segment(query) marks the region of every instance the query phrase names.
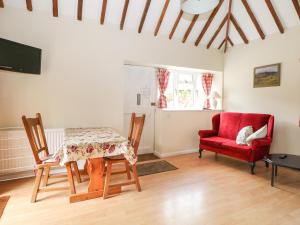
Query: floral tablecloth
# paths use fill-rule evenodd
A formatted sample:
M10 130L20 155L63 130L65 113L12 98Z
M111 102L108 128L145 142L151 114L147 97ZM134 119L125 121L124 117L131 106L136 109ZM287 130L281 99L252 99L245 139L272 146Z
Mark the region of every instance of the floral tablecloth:
M69 128L65 130L64 143L54 155L55 159L60 161L60 164L63 165L68 162L72 161L85 160L89 158L95 158L122 155L128 160L130 164L135 164L137 160L134 150L128 143L127 139L121 136L114 130L110 128Z

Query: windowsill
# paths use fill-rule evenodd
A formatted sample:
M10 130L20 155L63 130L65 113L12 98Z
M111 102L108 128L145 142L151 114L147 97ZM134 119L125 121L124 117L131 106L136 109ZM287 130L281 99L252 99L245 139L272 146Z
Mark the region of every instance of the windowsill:
M187 109L177 108L173 108L159 109L158 107L158 110L167 112L174 111L186 111L201 112L220 112L224 110L222 109L198 109L192 108L188 109L187 107Z

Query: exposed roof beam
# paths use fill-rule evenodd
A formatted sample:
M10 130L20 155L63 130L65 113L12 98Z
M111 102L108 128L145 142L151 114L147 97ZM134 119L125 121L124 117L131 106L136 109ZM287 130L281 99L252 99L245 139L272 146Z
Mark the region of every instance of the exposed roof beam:
M4 1L2 0L0 0L0 8L4 8Z
M181 9L180 13L179 13L177 18L169 35L169 39L172 39L173 36L179 23L181 18L183 14L183 12Z
M231 37L228 37L228 41L232 47L233 45L234 47L234 44L230 38Z
M244 43L248 44L249 42L245 34L239 25L237 21L231 13L231 17L230 18L233 24L240 35L244 42Z
M230 20L232 8L232 0L229 0L229 4L227 18L226 34L225 39L226 40L225 43L225 47L224 52L228 51L227 50L228 42L229 32L230 24Z
M151 3L151 0L147 0L145 5L142 17L139 25L138 32L139 33L141 33L143 27L148 11L149 8Z
M58 17L58 0L52 0L53 6L53 15L54 17Z
M155 29L154 35L157 36L159 30L163 20L169 4L170 0L166 0L162 11L159 19Z
M296 11L298 15L298 16L300 20L300 5L298 0L292 0L293 3Z
M275 10L271 1L272 0L265 0L266 3L269 9L270 13L271 13L276 24L278 28L281 33L284 33L284 29L282 24Z
M224 39L219 46L218 49L221 49L224 44L226 39Z
M200 15L194 15L194 16L186 32L185 33L185 34L184 36L182 41L184 44L187 39L195 24L199 16Z
M107 4L107 0L103 0L102 3L102 7L100 20L100 24L102 24L103 26L105 19Z
M26 0L26 4L27 8L28 11L32 11L33 9L32 5L32 1L30 0Z
M78 20L82 20L82 14L83 4L83 0L78 0L77 11L77 18Z
M265 35L255 16L248 3L247 0L242 0L242 2L245 8L253 23L259 34L261 38L261 39L265 39Z
M227 13L224 18L218 28L215 32L213 36L209 42L207 46L207 48L211 48L210 47L219 33L223 27L227 20L227 15L228 17Z
M129 2L129 0L125 0L124 6L121 19L120 26L120 30L123 30L126 16L128 8Z
M216 7L212 12L209 17L201 32L198 37L195 43L196 46L198 46L204 35L208 29L211 23L215 17L215 16L219 10L222 5L224 1L225 0L220 0L219 4Z

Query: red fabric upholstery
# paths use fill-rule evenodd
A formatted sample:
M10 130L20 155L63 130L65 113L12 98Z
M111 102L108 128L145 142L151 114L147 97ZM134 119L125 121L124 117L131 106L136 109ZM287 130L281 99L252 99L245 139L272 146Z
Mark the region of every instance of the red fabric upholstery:
M215 136L219 133L218 132L213 130L200 130L198 133L201 138L205 138Z
M215 147L221 147L224 142L228 141L229 140L221 137L215 136L214 137L202 138L201 139L201 144L214 146Z
M199 132L200 140L199 149L211 151L219 153L243 160L250 162L254 162L262 159L269 154L270 149L272 141L273 134L274 120L274 116L265 114L236 113L227 112L216 115L212 118L213 130L200 130ZM237 145L235 141L239 130L246 126L252 126L255 131L267 124L268 128L267 138L257 139L253 141L251 146L243 145Z
M239 126L241 117L241 113L221 113L220 118L219 132L218 136L225 138L235 140L239 130Z

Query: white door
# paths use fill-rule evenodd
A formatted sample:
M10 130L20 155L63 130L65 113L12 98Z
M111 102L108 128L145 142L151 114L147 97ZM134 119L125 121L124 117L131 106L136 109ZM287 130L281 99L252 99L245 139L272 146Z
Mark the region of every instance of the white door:
M155 107L152 103L155 103L157 94L155 68L139 66L124 65L124 70L124 108L124 135L128 136L129 122L130 124L131 113L134 112L138 114L146 114L145 122L141 140L139 148L139 154L152 153L154 152L154 141Z

